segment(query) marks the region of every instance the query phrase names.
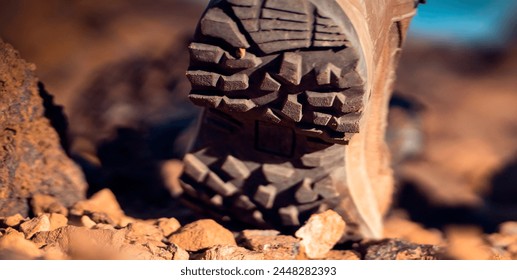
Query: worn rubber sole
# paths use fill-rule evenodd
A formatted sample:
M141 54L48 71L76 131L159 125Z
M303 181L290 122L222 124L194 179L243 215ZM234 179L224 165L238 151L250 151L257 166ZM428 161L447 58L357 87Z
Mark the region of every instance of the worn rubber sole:
M193 103L207 108L201 119L196 140L184 160L185 168L181 181L185 193L184 198L191 205L222 218L234 219L261 227L272 227L287 231L297 229L312 213L334 208L346 219L349 236L379 237L380 227L373 229L367 217L374 217L374 224L379 224L379 213L365 215L349 193L346 165L363 163L345 162L348 142L355 133L362 132L364 107L369 98L366 93L366 65L356 32L342 8L334 0L298 0L294 6L291 0L229 0L212 2L200 21L194 42L190 46L191 62L187 75L192 85L190 97ZM366 191L364 195L374 196Z

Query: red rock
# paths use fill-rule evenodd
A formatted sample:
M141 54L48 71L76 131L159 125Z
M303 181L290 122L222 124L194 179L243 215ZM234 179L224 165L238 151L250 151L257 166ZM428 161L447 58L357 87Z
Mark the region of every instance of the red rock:
M17 226L24 221L25 221L25 219L22 215L18 214L15 214L4 219L3 223L8 227L13 227L13 228Z
M20 230L24 233L26 238L29 239L38 232L49 231L51 226L50 223L49 217L45 215L40 216L32 219L28 221L21 224L20 226Z
M68 219L62 214L56 213L53 213L49 214L45 214L48 215L50 223L50 231L57 229L61 227L67 226L68 222Z
M84 215L80 218L80 222L81 226L85 227L89 229L93 228L96 224L92 219L85 215Z
M47 109L61 110L52 103L52 96L45 91L42 85L38 86L38 80L35 76L35 66L21 59L19 53L9 45L0 40L0 125L2 133L0 140L0 147L4 147L0 153L0 210L0 216L9 216L19 213L23 216L29 216L29 201L32 196L39 193L52 193L60 203L67 207L79 200L84 198L87 186L83 174L79 168L66 154L61 145L59 136L45 115L46 109L43 105L42 95L46 100Z
M181 228L169 237L169 241L188 251L193 252L219 245L236 245L236 243L232 233L213 220L207 219L202 219L186 225Z
M34 215L38 216L45 213L58 213L67 216L68 212L67 208L62 205L55 197L49 195L39 194L35 194L32 198L30 202Z
M205 260L264 260L264 254L262 253L248 250L242 247L234 246L223 246L219 245L211 248L197 255L194 259Z
M117 225L121 226L125 226L129 223L128 219L125 215L118 202L114 194L108 189L103 189L93 195L90 199L83 201L78 202L73 206L70 213L77 216L81 216L89 213L93 213L98 212L107 214L112 221Z
M274 230L243 230L238 237L239 244L251 250L265 254L264 255L264 259L269 260L292 260L301 258L300 244L298 239L291 236L279 235L279 232Z
M160 230L161 230L164 237L168 237L173 233L177 231L181 226L177 219L173 218L160 218L156 223L156 224Z
M42 254L42 253L35 244L30 241L26 240L24 234L15 230L11 228L8 228L5 233L0 239L0 259L32 259L39 258Z

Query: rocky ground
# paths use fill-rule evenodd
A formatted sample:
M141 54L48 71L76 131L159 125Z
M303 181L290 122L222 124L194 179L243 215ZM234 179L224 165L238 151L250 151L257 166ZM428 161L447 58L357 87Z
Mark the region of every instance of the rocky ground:
M177 180L182 168L180 159L188 143L197 111L186 99L190 86L183 75L188 63L187 45L202 7L190 1L143 1L139 0L87 1L50 0L43 3L35 1L6 1L0 11L0 37L20 51L23 58L37 65L24 62L13 48L1 43L0 56L0 259L517 259L517 222L517 156L517 116L514 111L517 106L517 49L489 50L457 49L409 41L399 69L397 92L391 112L388 136L398 183L394 206L385 223L385 240L338 243L346 226L334 212L314 216L293 235L284 235L276 231L246 229L237 224L211 220L184 207L177 199L181 192ZM329 234L321 237L322 228Z

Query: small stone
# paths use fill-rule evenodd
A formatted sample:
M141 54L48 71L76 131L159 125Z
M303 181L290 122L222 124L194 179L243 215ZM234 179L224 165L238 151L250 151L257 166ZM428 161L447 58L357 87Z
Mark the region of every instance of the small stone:
M70 213L77 216L81 216L87 214L87 212L92 213L98 212L102 213L106 213L109 217L116 225L123 226L127 225L126 217L117 200L114 194L108 189L103 189L93 195L90 199L83 201L78 202L73 206Z
M245 57L246 53L246 49L244 48L239 48L236 53L237 58L240 58L238 59Z
M155 226L144 222L135 222L129 224L127 228L128 230L126 235L126 239L131 243L136 243L143 244L149 241L162 241L163 237L162 231Z
M32 259L39 258L42 254L37 245L30 241L25 239L24 234L15 230L11 228L8 228L5 233L0 239L0 259Z
M89 229L93 228L96 224L89 216L83 215L80 220L82 226L83 226Z
M504 235L517 235L517 222L513 221L511 222L506 222L500 225L499 228L499 232Z
M34 215L38 216L45 213L58 213L67 216L68 212L67 208L62 205L55 197L49 195L41 194L35 194L32 198L30 202Z
M213 220L209 219L202 219L186 225L181 228L169 237L169 242L176 244L185 250L193 252L219 245L236 245L236 243L232 233Z
M23 223L20 225L20 229L25 235L26 239L30 239L34 236L33 235L39 232L45 231L49 231L50 229L50 221L47 215L42 215L40 216L32 219L28 221Z
M240 233L238 239L240 245L250 250L256 251L264 254L264 259L269 260L292 260L300 258L300 247L299 240L291 236L279 235L279 232L275 230L245 230Z
M172 254L172 260L189 260L190 256L188 252L180 247L173 243L168 247L169 250Z
M156 224L160 230L161 230L164 237L168 237L173 233L177 231L181 226L181 225L177 219L173 218L160 218L156 223Z
M104 224L100 223L101 224L96 224L96 225L92 227L92 229L109 230L114 230L112 231L117 230L112 225L108 224Z
M251 251L241 247L235 246L223 246L219 245L211 248L196 256L195 259L204 260L264 260L264 254L262 253Z
M103 212L95 212L91 213L86 213L89 218L94 222L98 224L100 223L105 224L114 224L113 220L111 219L109 215Z
M68 221L67 217L62 214L58 213L53 213L49 214L45 214L48 215L50 223L50 231L54 230L61 227L67 226L68 222Z
M332 210L328 210L319 214L315 214L311 216L304 226L301 227L295 234L295 236L302 239L300 243L305 249L305 252L308 257L313 259L318 258L323 258L337 243L341 239L345 232L346 224L345 222L339 214Z
M365 258L367 260L436 260L441 258L441 251L438 246L417 244L397 239L384 239L386 240L377 241L365 244L367 246Z
M18 213L16 214L8 217L2 222L8 227L15 227L25 220L25 218L21 215Z

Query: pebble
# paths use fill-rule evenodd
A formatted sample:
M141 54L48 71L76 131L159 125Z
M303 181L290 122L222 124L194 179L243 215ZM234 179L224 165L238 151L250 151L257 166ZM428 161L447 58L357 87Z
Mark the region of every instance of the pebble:
M0 259L34 259L39 258L42 254L37 245L30 241L25 239L25 235L11 228L8 228L5 233L0 239Z
M55 197L49 195L41 194L34 194L30 202L32 210L34 215L38 216L45 213L58 213L67 216L68 214L68 209L61 204Z
M245 230L240 233L238 239L240 245L257 252L263 253L266 260L291 260L300 259L300 244L298 239L292 236L283 235L279 235L279 232L274 230Z
M318 214L313 214L306 223L306 224L296 231L295 236L301 239L300 243L303 247L308 258L314 259L323 258L337 243L341 239L345 232L346 224L345 222L339 214L332 210L328 210Z
M17 214L10 216L6 218L5 219L3 222L7 227L13 227L13 228L17 226L26 219L22 216L23 215Z
M46 215L42 215L38 217L37 217L25 222L20 225L20 229L25 235L26 239L31 239L36 233L45 231L49 231L51 226L50 223L49 217Z
M68 220L66 216L62 214L58 213L53 213L49 214L44 214L48 216L50 223L50 231L57 229L61 227L67 226L68 222Z
M114 194L108 189L103 189L93 195L90 199L82 201L77 202L71 209L71 214L78 216L87 215L87 214L99 212L100 213L105 213L111 220L114 224L120 226L124 227L130 222L125 215L124 211L121 208Z
M162 218L157 220L156 224L160 230L161 230L164 237L168 237L182 227L181 226L181 225L177 219L173 218Z
M186 225L181 228L169 237L169 241L188 251L193 252L219 245L236 245L236 243L232 233L213 220L209 219L202 219Z
M195 259L204 260L264 260L264 255L263 253L247 250L246 248L235 246L223 246L219 245L211 248L199 254L194 257Z

